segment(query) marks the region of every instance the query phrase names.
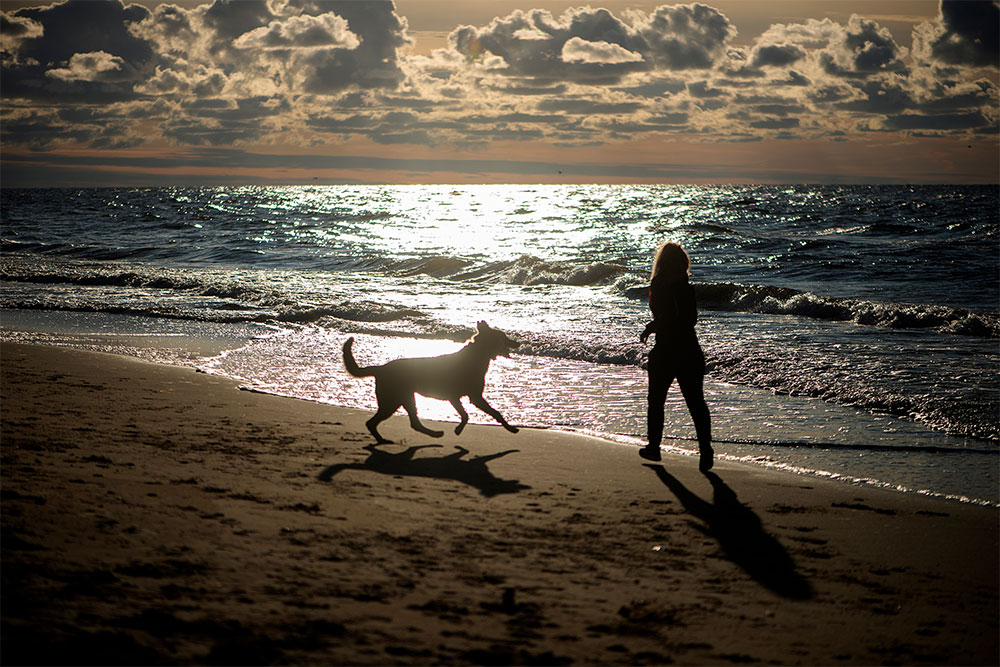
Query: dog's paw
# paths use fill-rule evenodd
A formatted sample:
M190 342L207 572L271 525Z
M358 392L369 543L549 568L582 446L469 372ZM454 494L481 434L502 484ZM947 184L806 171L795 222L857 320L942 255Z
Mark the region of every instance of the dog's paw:
M517 433L519 432L519 428L514 426L507 425L508 426L505 426L506 430L507 430L512 433Z
M426 433L430 437L439 438L444 436L444 432L442 431L430 430Z
M465 425L466 424L458 424L455 428L454 432L456 436L461 434L464 429Z

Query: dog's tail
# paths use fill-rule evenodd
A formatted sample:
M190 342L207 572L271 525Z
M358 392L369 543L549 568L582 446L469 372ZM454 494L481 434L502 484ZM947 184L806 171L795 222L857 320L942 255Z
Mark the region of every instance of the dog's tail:
M364 377L373 376L379 367L375 366L366 367L362 368L358 366L353 356L352 349L354 338L350 336L343 346L343 355L345 367L349 374L355 377Z

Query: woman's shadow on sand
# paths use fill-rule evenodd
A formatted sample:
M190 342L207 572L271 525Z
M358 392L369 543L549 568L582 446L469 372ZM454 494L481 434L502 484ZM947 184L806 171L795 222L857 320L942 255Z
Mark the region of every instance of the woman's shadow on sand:
M389 475L424 477L458 481L478 489L483 496L490 497L525 490L531 488L515 480L505 480L497 477L486 467L488 462L520 450L509 450L488 455L475 456L468 459L463 458L470 451L460 446L456 446L456 452L438 457L413 457L420 449L441 447L441 445L419 445L410 447L403 452L393 453L381 450L377 444L364 446L370 453L365 461L358 463L346 463L330 465L317 476L322 481L329 481L342 470L364 470Z
M764 530L760 519L755 513L740 502L736 494L717 474L710 472L704 473L713 487L713 502L709 503L689 490L660 464L646 464L674 494L688 512L703 522L697 528L717 540L727 558L741 567L757 582L777 594L790 599L810 599L813 595L813 589L807 580L797 571L794 561L779 541Z

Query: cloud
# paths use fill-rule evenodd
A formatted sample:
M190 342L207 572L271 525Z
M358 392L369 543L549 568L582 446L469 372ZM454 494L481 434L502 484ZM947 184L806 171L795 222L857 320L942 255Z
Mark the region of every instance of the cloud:
M236 48L245 49L278 50L285 51L299 49L332 48L355 49L360 43L356 35L349 30L347 21L336 14L328 13L318 16L293 16L284 21L273 20L268 26L256 28L241 35L233 43Z
M136 92L151 96L194 96L211 98L220 96L225 88L228 79L221 68L209 67L201 64L191 65L179 60L177 69L158 66L152 76L135 86Z
M559 111L571 114L594 115L625 115L635 113L643 107L639 102L612 101L608 100L581 98L561 97L542 101L537 104L537 109L541 111Z
M267 24L272 17L271 9L267 0L214 0L209 6L203 6L204 10L199 12L202 22L207 26L211 27L219 37L227 41L231 41L241 35Z
M48 6L24 8L4 15L4 33L11 29L13 40L4 39L4 49L13 48L12 57L3 61L2 73L4 97L54 102L70 100L87 103L109 103L136 98L131 85L149 72L155 55L147 41L132 36L128 27L150 15L141 5L125 5L119 0L98 3L82 2L56 3ZM87 67L95 69L88 74Z
M821 55L821 61L830 73L846 76L853 76L903 70L902 58L906 51L896 43L889 31L875 22L854 15L850 19L842 39L832 44L830 48Z
M461 26L449 35L450 46L472 62L490 54L498 56L506 67L505 74L542 80L587 83L619 81L629 74L642 71L700 69L711 67L724 52L725 43L737 33L723 14L705 5L662 6L651 14L635 11L626 12L621 19L605 9L580 8L567 10L557 18L545 10L515 11L482 27Z
M842 110L875 115L895 114L914 107L915 103L912 92L906 85L906 80L898 79L877 79L859 82L851 82L849 85L853 92L848 100L835 103L834 107Z
M733 46L738 27L709 4L663 5L650 11L574 8L557 15L541 9L517 10L477 25L456 25L446 47L427 54L413 54L407 22L390 0L210 0L201 5L160 3L151 9L117 0L95 3L72 1L2 13L2 138L5 145L79 144L97 146L166 140L180 145L215 146L291 141L310 146L362 138L381 144L447 145L473 150L501 141L593 146L658 134L707 141L747 141L785 137L857 139L873 132L969 136L994 129L999 104L994 74L973 68L995 67L995 57L985 57L996 42L995 2L943 3L938 17L915 28L911 53L901 45L901 38L871 18L857 15L842 23L827 18L772 25L747 45Z
M758 120L753 120L748 123L750 127L758 129L767 129L771 130L778 129L789 129L799 127L800 121L798 118L766 118Z
M914 114L903 114L888 116L885 121L885 128L891 130L914 130L918 129L935 130L964 130L980 128L994 124L982 111L971 111L973 112L928 115Z
M947 66L986 67L997 68L1000 57L1000 5L994 0L941 0L938 22L920 24L914 31L914 53L923 63Z
M44 31L42 24L27 17L9 15L5 12L0 12L0 49L7 54L18 50L22 41L41 37Z
M652 14L645 16L642 12L634 11L626 13L632 20L634 28L645 42L645 49L638 50L657 67L674 70L711 68L724 54L726 45L737 33L736 29L729 21L727 17L716 9L702 4L660 6Z
M54 68L45 72L46 76L64 81L87 81L91 82L106 81L119 81L133 79L134 75L126 71L128 68L123 58L101 51L96 52L74 54L70 59L67 67L61 68Z
M602 64L612 64L632 62L641 62L644 58L639 54L628 50L616 44L605 42L593 42L574 36L564 44L560 56L563 61L569 63Z
M67 2L18 10L14 18L30 21L42 27L40 35L36 32L19 46L20 55L35 60L44 65L68 61L74 54L104 51L131 63L148 62L154 55L146 42L131 35L128 28L132 24L149 16L148 10L140 5L132 4L126 6L119 0L110 0L105 2Z
M707 81L696 81L688 83L687 88L689 94L694 98L699 99L703 99L723 97L727 96L728 91L722 88L716 87L710 87Z
M752 67L785 67L793 64L806 57L806 50L795 44L760 44L754 48L751 63Z
M903 71L907 51L896 42L889 30L872 20L853 14L845 26L826 18L821 20L811 19L799 24L775 24L762 33L753 52L753 66L788 66L809 58L826 74L839 77L862 78L888 72Z

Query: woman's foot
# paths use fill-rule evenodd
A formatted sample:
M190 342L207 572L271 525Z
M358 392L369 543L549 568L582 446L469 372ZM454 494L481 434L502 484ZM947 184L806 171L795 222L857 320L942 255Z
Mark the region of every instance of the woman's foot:
M661 451L659 445L650 444L638 450L640 457L650 461L661 461Z
M699 470L703 473L707 472L712 469L714 462L714 452L711 446L706 445L699 448L700 452Z

